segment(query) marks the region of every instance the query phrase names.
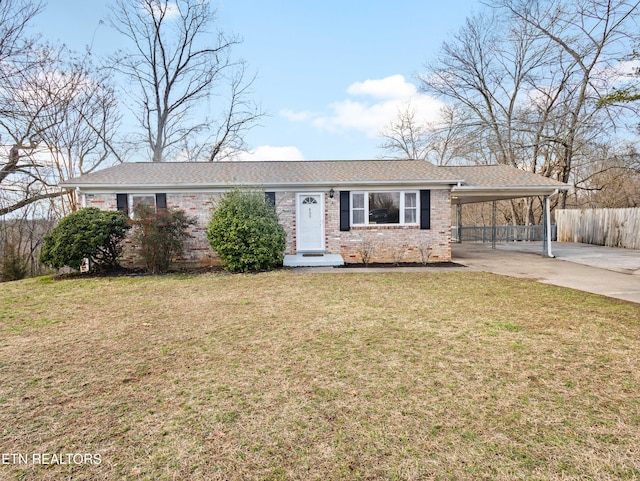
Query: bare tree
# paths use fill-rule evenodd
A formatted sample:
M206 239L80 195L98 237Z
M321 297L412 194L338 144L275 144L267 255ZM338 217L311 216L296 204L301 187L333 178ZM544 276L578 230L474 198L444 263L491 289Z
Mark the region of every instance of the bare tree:
M38 44L38 40L25 36L25 28L41 8L39 3L22 0L0 0L0 271L0 277L7 279L39 272L38 254L44 235L49 232L57 217L78 206L73 192L65 195L58 185L59 181L94 169L114 154L115 147L112 142L118 118L113 91L109 86L109 78L92 67L89 54L76 59L67 49Z
M427 124L419 119L417 115L416 108L409 102L405 102L398 110L396 118L383 128L379 135L384 141L380 146L386 153L385 157L389 158L398 159L424 160L428 157L431 146L429 139L429 132Z
M0 201L0 215L11 213L35 202L62 198L63 192L57 185L62 180L93 170L115 152L111 143L118 117L112 91L104 77L97 82L92 76L86 60L72 61L66 48L34 47L29 50L28 60L21 56L11 60L24 67L5 77L5 81L0 87L0 134L4 147L0 157L0 183L2 190ZM61 213L77 208L72 192Z
M15 76L32 66L32 61L23 65L15 59L25 60L33 48L34 40L25 38L23 34L25 28L41 9L41 5L17 0L5 0L0 3L0 122L5 123L5 118L14 116L15 106L10 100L11 87L9 85L14 82ZM19 145L7 145L8 139L0 132L0 144L4 145L0 158L0 186L5 187L7 178L18 168L19 158Z
M109 79L103 75L99 77L96 69L92 68L89 54L76 59L67 49L38 44L38 40L25 35L25 28L41 9L41 4L24 0L0 0L0 215L11 213L40 201L59 199L62 195L57 182L87 171L89 163L93 169L115 151L111 142L117 120L113 90L108 87Z
M419 117L416 109L409 101L400 107L396 118L381 130L379 135L383 140L379 147L385 152L382 158L402 159L427 160L436 165L447 165L467 162L476 156L477 152L474 134L471 130L465 127L466 121L461 118L461 112L452 106L444 106L440 112L440 120L436 122L427 122Z
M52 174L55 179L65 180L75 176L89 173L114 160L122 161L116 139L120 118L115 90L108 73L102 69L94 68L88 56L74 62L64 73L65 77L72 80L66 85L65 97L59 100L63 112L60 120L43 132L41 146L50 158L53 168ZM64 215L79 208L79 201L74 190L64 193L56 207L60 214Z
M498 0L494 5L508 13L513 20L521 23L547 42L556 59L561 59L565 68L561 88L570 94L563 96L559 113L564 122L552 140L562 146L559 151L560 181L569 182L573 171L575 156L584 137L585 126L593 125L600 92L608 86L602 75L607 68L611 68L637 30L638 9L640 2L633 0L575 0L568 2L561 0ZM561 196L560 207L564 207L566 200L566 192Z
M574 170L575 182L581 187L567 200L572 206L592 208L600 207L607 208L615 208L636 207L640 206L640 170L638 166L640 157L635 144L625 141L619 145L607 143L591 147L591 161L577 163Z
M448 41L443 44L441 55L427 65L427 72L419 77L423 91L449 102L458 116L450 118L444 145L457 145L460 152L456 158L465 158L474 163L499 163L531 171L535 168L530 158L524 156L523 147L529 143L528 129L523 126L522 120L531 84L538 84L539 68L548 61L548 49L525 23L505 20L489 11L468 18L462 28ZM523 223L525 216L515 202L510 202L511 218L517 223Z
M22 70L19 75L5 76L5 80L0 89L0 135L4 146L0 159L0 184L2 188L2 198L0 198L0 215L12 212L36 201L58 196L58 192L53 193L44 191L39 170L42 166L34 155L41 140L42 132L58 120L54 99L50 98L43 91L44 84L48 83L48 78L35 74L39 70L32 66L26 71ZM41 62L45 63L49 60L40 58Z
M423 90L452 104L455 109L463 114L459 132L473 140L482 162L502 163L570 183L578 189L587 187L576 172L594 172L585 166L606 165L593 158L598 146L611 143L624 124L620 111L598 102L604 92L611 90L614 67L637 30L638 2L623 0L612 1L594 0L494 0L490 9L468 19L458 33L445 43L439 57L428 64L426 73L420 77ZM511 203L511 213L504 215L518 223L534 221L534 212L538 211L534 200ZM567 198L564 193L559 200L560 207L565 206Z
M545 45L539 45L536 38L523 22L505 25L504 20L488 12L467 19L466 23L452 39L444 43L440 57L427 65L427 72L419 77L425 91L453 102L457 109L464 113L466 130L472 130L479 134L480 145L486 145L490 150L493 162L500 163L522 168L521 157L517 154L518 144L517 134L519 130L520 99L527 95L527 83L536 74L535 69L547 60Z
M14 70L17 66L12 60L27 53L33 46L34 40L30 38L25 38L24 32L25 28L31 21L42 9L42 4L39 2L32 2L24 0L2 0L0 3L0 81L4 81L5 78L14 74Z
M159 162L176 155L186 145L191 145L191 155L205 152L208 160L217 160L230 150L243 148L243 134L262 115L258 106L249 100L250 88L254 79L246 76L244 62L232 60L231 50L241 42L238 37L210 31L215 21L215 13L208 0L116 0L113 9L113 26L131 42L131 50L118 52L114 61L115 68L135 85L134 99L137 106L135 114L142 131L136 142L149 148L153 162ZM220 89L224 86L229 87L228 104L221 108L217 120L209 118L198 110L205 101L221 95Z
M464 110L447 105L441 109L440 121L434 125L431 141L433 148L430 158L431 162L438 165L464 164L470 162L477 164L485 163L482 158L482 149L478 149L478 144L481 140L478 130L473 128Z

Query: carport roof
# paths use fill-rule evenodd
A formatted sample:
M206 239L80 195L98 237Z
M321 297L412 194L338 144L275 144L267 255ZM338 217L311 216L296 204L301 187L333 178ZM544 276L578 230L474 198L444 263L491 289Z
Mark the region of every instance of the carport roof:
M334 161L191 162L125 163L74 178L59 184L65 188L95 189L115 191L133 189L192 189L225 188L236 186L252 186L268 188L279 188L309 186L323 186L332 187L366 185L446 185L451 186L453 203L462 203L537 195L550 195L558 189L567 188L566 184L512 167L501 165L463 167L459 166L436 166L426 161L404 160L368 160Z
M560 190L569 190L569 185L553 179L505 165L481 165L477 166L446 166L441 168L450 172L449 175L465 179L462 183L452 187L452 203L459 204L525 197L544 195L551 195Z

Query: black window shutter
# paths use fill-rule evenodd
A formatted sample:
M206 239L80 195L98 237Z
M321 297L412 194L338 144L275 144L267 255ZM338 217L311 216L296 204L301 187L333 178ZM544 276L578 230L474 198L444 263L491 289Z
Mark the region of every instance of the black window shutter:
M430 190L420 190L420 228L426 230L430 229L430 219L431 203L431 199Z
M122 211L128 214L128 195L126 194L116 194L117 199L117 203L116 204L117 210Z
M350 191L340 191L340 231L350 231Z
M274 192L265 192L265 197L266 201L270 203L271 205L275 207L276 203L276 198L275 200L276 193Z
M166 193L157 193L155 194L156 204L156 208L161 209L167 209Z

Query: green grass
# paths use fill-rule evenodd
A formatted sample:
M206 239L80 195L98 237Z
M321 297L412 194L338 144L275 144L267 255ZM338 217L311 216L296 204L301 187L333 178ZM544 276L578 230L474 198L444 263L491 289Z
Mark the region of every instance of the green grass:
M532 282L480 273L354 273L310 274L282 271L256 275L207 274L54 280L43 278L3 284L0 306L0 453L98 453L101 465L0 465L0 479L170 479L221 480L640 479L640 310L638 305Z

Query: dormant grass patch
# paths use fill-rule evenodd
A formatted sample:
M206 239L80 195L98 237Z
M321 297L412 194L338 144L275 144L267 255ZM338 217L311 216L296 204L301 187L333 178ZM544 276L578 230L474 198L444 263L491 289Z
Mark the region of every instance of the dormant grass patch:
M370 273L303 274L282 271L255 275L212 274L54 280L43 278L2 284L0 304L0 479L296 480L553 479L637 479L640 475L640 310L637 305L527 281L479 273Z

